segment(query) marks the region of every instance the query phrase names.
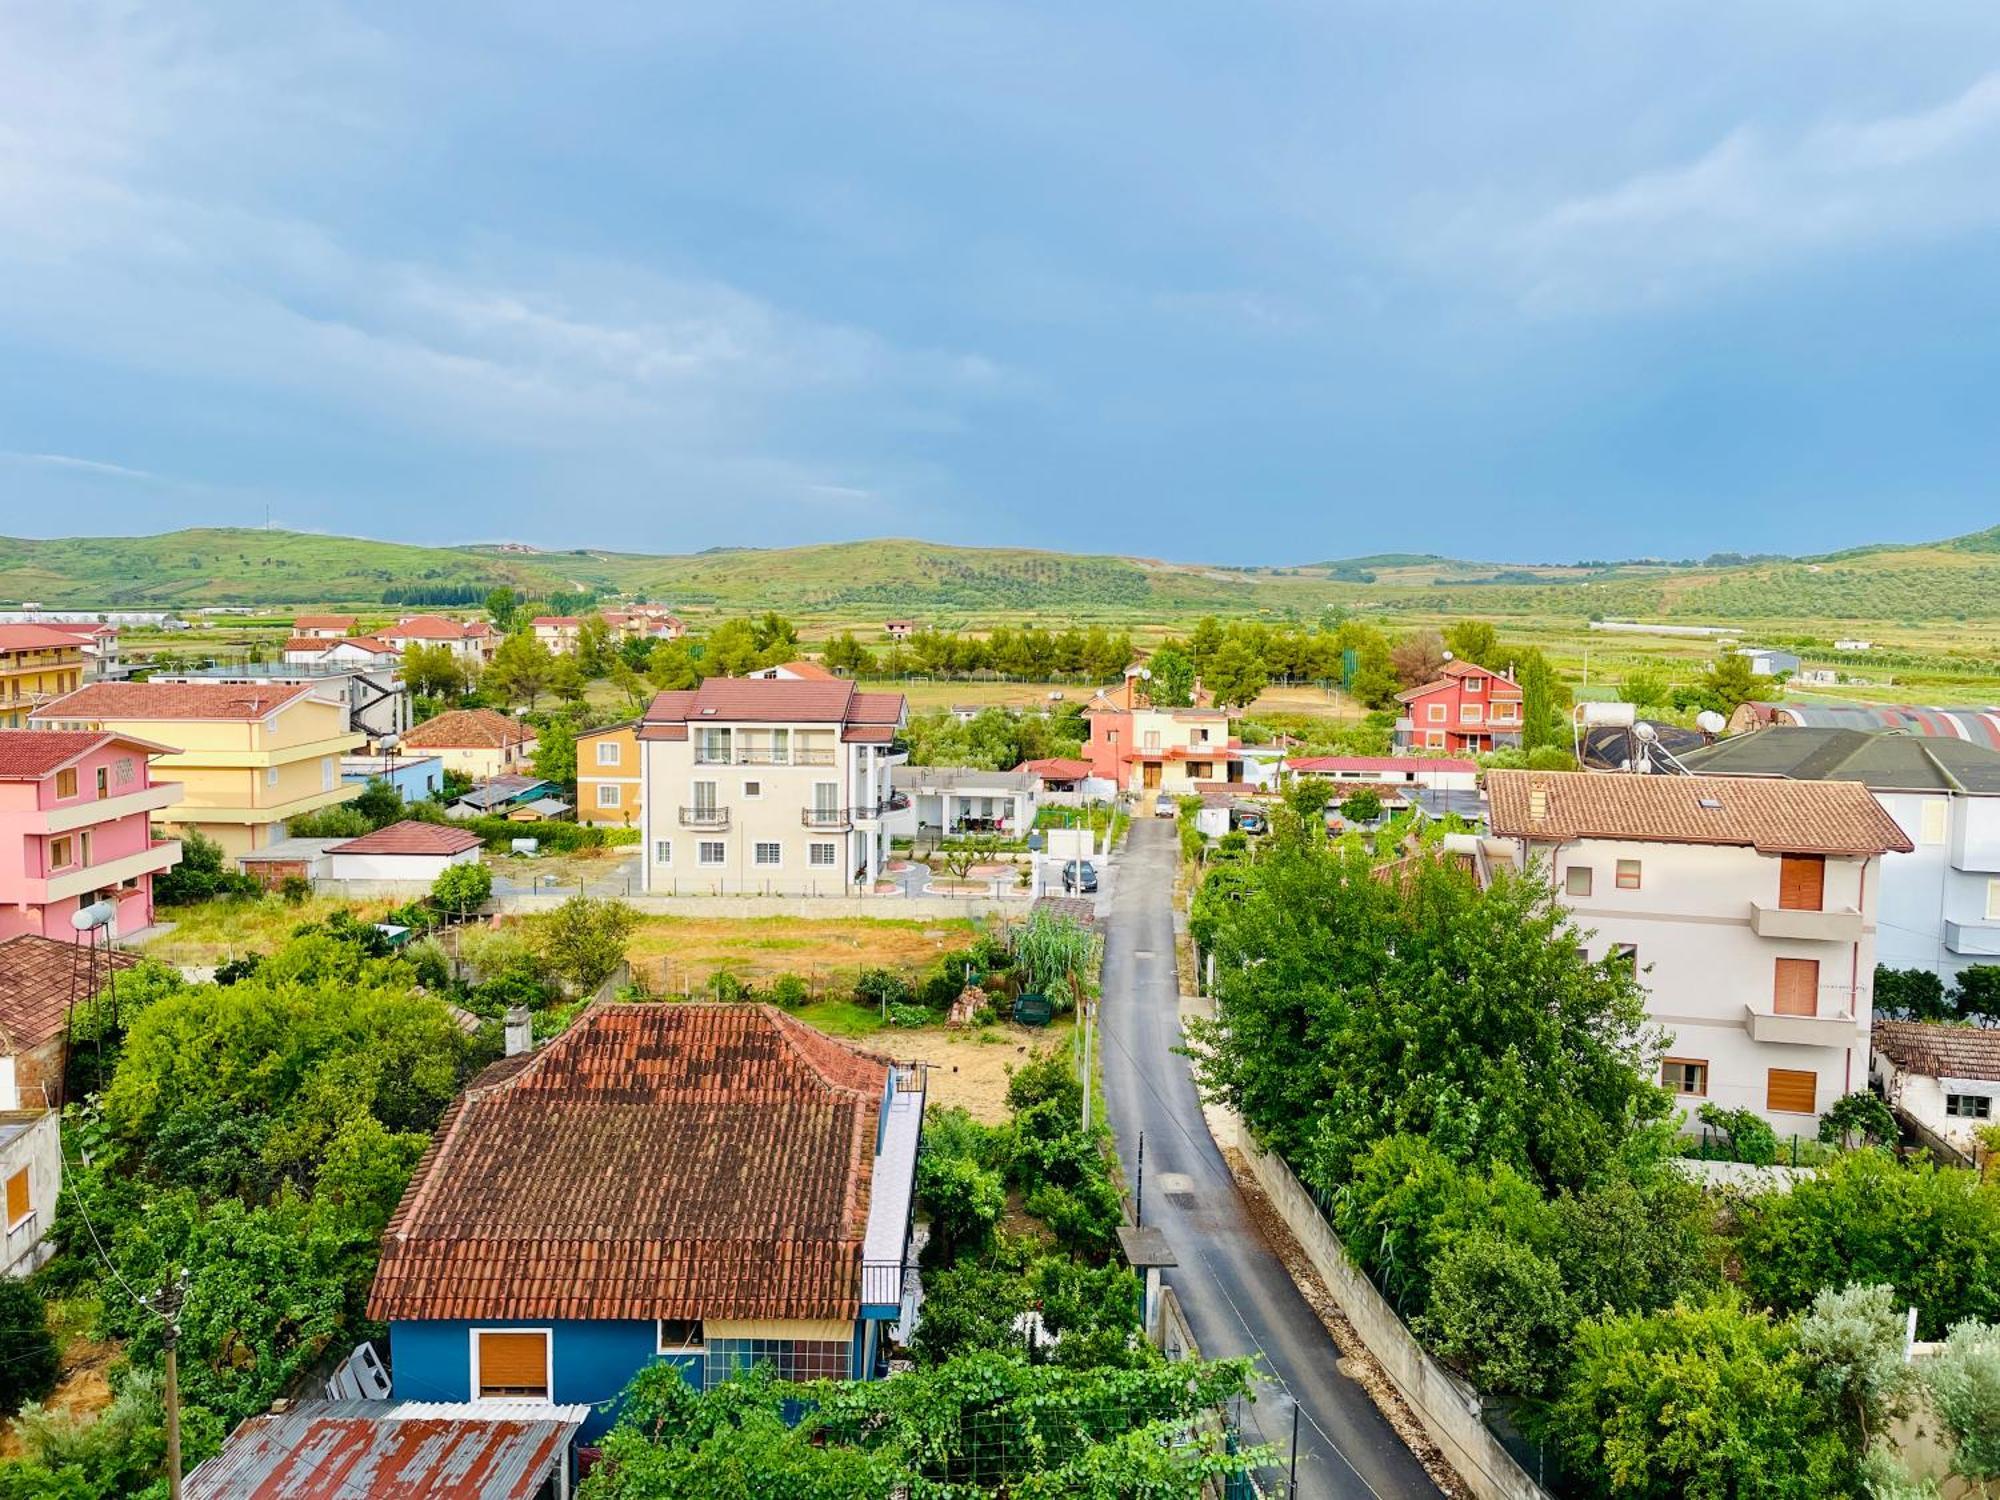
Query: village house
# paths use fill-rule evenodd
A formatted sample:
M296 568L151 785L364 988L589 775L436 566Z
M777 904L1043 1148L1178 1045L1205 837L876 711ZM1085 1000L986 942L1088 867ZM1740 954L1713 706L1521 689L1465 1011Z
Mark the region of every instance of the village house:
M1197 795L1197 782L1242 782L1244 763L1241 742L1234 736L1232 719L1226 711L1207 707L1153 708L1140 675L1129 671L1118 687L1096 692L1083 709L1090 735L1083 750L1094 776L1147 798L1161 793L1174 797Z
M615 639L672 640L686 635L686 625L681 619L663 606L642 604L623 609L603 610L602 616Z
M901 766L893 769L890 779L904 806L894 814L890 829L892 836L934 841L942 838L989 834L1009 838L1023 837L1035 824L1037 779L1025 773L950 766Z
M177 672L154 670L148 678L152 683L225 684L248 687L306 686L316 696L344 707L348 730L365 737L372 745L399 734L410 726L410 699L401 675L400 656L393 656L384 665L368 666L351 659L345 663L322 661L271 666L245 663L220 665Z
M544 1048L503 1058L474 1079L447 1113L387 1229L367 1316L388 1323L393 1393L398 1399L590 1404L585 1442L611 1426L622 1390L639 1369L664 1360L702 1391L762 1363L783 1380L877 1378L886 1372L885 1328L902 1317L924 1087L922 1067L898 1065L827 1038L771 1005L596 1004Z
M417 752L440 759L447 771L456 771L479 782L522 771L529 766L537 743L532 728L508 715L484 707L446 711L412 728L402 736L398 748L402 754Z
M1474 760L1459 758L1440 758L1411 755L1407 756L1286 756L1283 768L1286 781L1302 776L1313 776L1340 782L1358 782L1441 791L1475 792L1480 768Z
M171 832L200 831L233 857L284 838L287 819L353 799L364 789L340 778L341 758L360 747L363 737L348 730L344 705L318 696L306 685L262 687L217 683L109 682L90 684L37 710L30 718L34 727L107 733L171 748L153 753L152 780L177 784L183 793L168 816L154 818Z
M886 637L893 642L905 641L919 629L918 621L907 619L885 621L883 628Z
M899 809L889 771L907 760L907 748L898 737L907 717L903 694L858 692L851 682L710 678L696 689L661 692L648 707L636 735L643 749L641 798L645 829L645 890L755 891L779 894L840 894L865 874L881 871L889 854L885 817Z
M328 614L324 615L301 615L294 618L292 635L296 639L336 640L348 636L357 626L357 616L343 614Z
M79 636L60 627L38 624L0 624L0 729L24 728L32 711L83 684L86 670L83 642Z
M428 885L450 866L479 863L482 838L465 828L404 819L360 837L332 844L326 851L328 877L337 881L383 881Z
M180 861L180 843L152 837L151 820L183 797L179 784L153 780L151 765L169 747L125 735L95 731L0 730L0 939L27 932L67 941L73 934L70 919L78 909L104 899L116 903L115 932L126 936L151 926L153 877Z
M577 616L538 616L531 621L531 629L534 639L555 654L569 654L576 650L580 636L583 620Z
M638 721L628 721L580 734L577 739L577 818L578 822L613 827L639 826L643 817L641 752L637 737Z
M341 763L342 780L365 786L371 781L380 780L389 785L406 803L430 800L443 789L443 763L438 757L423 755L397 756L392 748L380 753L343 756Z
M85 681L115 679L123 675L124 670L120 652L120 631L117 625L100 622L53 623L51 628L74 639L82 651L85 668Z
M1671 1036L1660 1078L1690 1114L1704 1101L1756 1111L1782 1135L1815 1133L1818 1116L1839 1097L1866 1087L1882 856L1912 848L1909 840L1861 784L1710 777L1494 771L1486 773L1491 833L1511 843L1516 865L1540 867L1600 961L1636 964L1649 996L1648 1017Z
M1969 1025L1878 1019L1873 1024L1873 1075L1892 1109L1925 1136L1969 1157L1975 1154L1980 1130L2000 1120L2000 1030Z
M1438 679L1396 696L1407 708L1395 727L1395 747L1400 751L1416 752L1438 750L1450 755L1474 755L1521 743L1524 691L1511 677L1465 661L1447 661Z
M1914 846L1909 852L1887 854L1882 864L1876 961L1891 968L1919 968L1938 974L1948 987L1963 969L1975 964L2000 962L2000 750L1955 738L1839 727L1774 727L1685 753L1681 763L1699 774L1772 777L1798 781L1849 781L1865 785Z
M287 665L298 666L377 668L399 666L402 652L399 647L374 636L348 636L329 638L295 636L286 642L283 659Z
M1014 770L1033 779L1036 801L1058 805L1080 805L1088 799L1105 800L1115 796L1118 789L1116 782L1094 776L1091 761L1072 757L1048 757L1022 762Z
M0 1274L18 1278L27 1276L48 1262L56 1247L48 1237L63 1176L58 1112L43 1106L0 1112L0 1193L4 1194L4 1233L0 1233Z
M801 659L754 670L744 675L749 677L773 680L809 681L827 681L838 680L838 674L815 662Z
M435 615L418 615L402 618L395 626L376 632L377 638L403 652L413 645L446 646L460 660L476 669L490 663L498 647L500 637L490 624L482 620L462 622Z

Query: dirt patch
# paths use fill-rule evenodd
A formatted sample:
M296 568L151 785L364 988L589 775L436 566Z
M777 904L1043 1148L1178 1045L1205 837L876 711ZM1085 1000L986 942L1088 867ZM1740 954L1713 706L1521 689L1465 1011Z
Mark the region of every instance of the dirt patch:
M948 1031L940 1027L879 1031L862 1045L894 1057L928 1063L928 1107L962 1107L976 1119L988 1124L1005 1124L1011 1116L1006 1101L1009 1068L1018 1068L1040 1051L1052 1048L1068 1050L1072 1027L1065 1020L1044 1028L1026 1028L1006 1022L969 1032Z
M1453 1500L1470 1500L1472 1493L1454 1471L1352 1327L1294 1235L1270 1204L1239 1150L1223 1146L1222 1151L1250 1217L1272 1252L1278 1257L1340 1351L1339 1368L1361 1385L1441 1491Z
M645 917L637 926L626 950L634 970L656 993L671 994L702 986L720 969L760 987L786 972L804 977L819 992L848 993L860 971L877 967L913 977L942 954L964 950L977 936L976 924L964 919L933 920Z
M48 1410L92 1419L112 1403L112 1393L108 1384L108 1370L123 1352L118 1344L78 1337L71 1339L63 1350L56 1384L44 1404ZM14 1423L10 1420L0 1427L0 1459L22 1458L24 1449Z

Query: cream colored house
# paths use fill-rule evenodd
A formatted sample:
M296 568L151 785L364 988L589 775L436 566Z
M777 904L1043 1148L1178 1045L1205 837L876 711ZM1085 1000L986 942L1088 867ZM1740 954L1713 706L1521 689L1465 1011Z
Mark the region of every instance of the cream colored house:
M882 871L889 850L885 818L902 805L890 784L890 767L907 761L907 749L897 738L908 716L903 694L858 692L851 682L713 678L694 690L662 692L650 705L636 733L643 753L641 796L646 834L642 867L648 892L843 894Z
M643 816L641 755L635 720L583 733L577 738L577 822L615 827L638 826Z
M479 782L528 771L537 742L532 729L515 719L488 707L444 712L410 729L402 736L399 748L402 753L419 753L440 759L446 770L457 771Z
M229 857L251 852L285 837L285 820L355 798L364 785L342 781L340 760L363 745L363 736L349 731L346 705L319 696L306 684L258 686L217 683L92 683L37 710L30 721L37 728L104 730L175 747L152 762L153 780L182 785L180 804L163 814L162 824L169 832L197 831L214 840Z

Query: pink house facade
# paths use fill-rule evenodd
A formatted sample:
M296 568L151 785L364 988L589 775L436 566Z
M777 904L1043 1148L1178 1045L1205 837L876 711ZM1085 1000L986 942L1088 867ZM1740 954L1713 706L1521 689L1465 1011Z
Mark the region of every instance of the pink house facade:
M103 899L117 903L115 934L129 934L151 924L153 914L152 878L180 861L179 841L154 839L149 826L153 815L181 799L180 784L152 781L149 762L168 748L115 733L88 731L0 730L0 941L26 933L68 942L74 936L70 918L80 907Z

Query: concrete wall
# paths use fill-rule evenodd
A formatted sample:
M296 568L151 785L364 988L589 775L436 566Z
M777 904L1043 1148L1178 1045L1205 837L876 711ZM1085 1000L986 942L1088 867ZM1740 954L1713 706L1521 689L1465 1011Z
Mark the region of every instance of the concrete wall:
M720 918L793 917L811 919L867 918L901 920L946 920L1008 914L1019 916L1025 912L1025 903L984 897L818 897L787 895L757 896L738 895L670 896L634 895L618 898L643 914ZM490 908L506 915L523 915L549 911L577 893L572 887L542 895L509 895L495 898ZM355 895L398 893L390 891L355 892L350 885L342 892Z
M447 868L454 865L478 863L481 851L478 845L450 855L366 854L331 853L328 857L328 878L343 885L376 884L413 885L425 890Z
M0 1225L5 1240L0 1242L0 1273L15 1277L23 1277L42 1266L53 1253L53 1245L47 1238L56 1210L61 1178L61 1162L58 1115L46 1110L16 1138L0 1148L0 1183L25 1166L29 1173L30 1213L19 1226L7 1231Z
M1238 1124L1237 1143L1274 1209L1290 1228L1348 1320L1432 1440L1478 1500L1551 1500L1480 1421L1478 1393L1425 1353L1393 1309L1353 1263L1307 1193L1281 1160L1259 1149Z

